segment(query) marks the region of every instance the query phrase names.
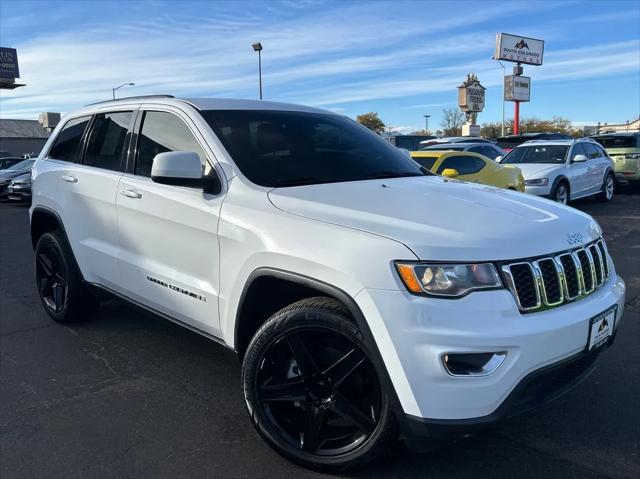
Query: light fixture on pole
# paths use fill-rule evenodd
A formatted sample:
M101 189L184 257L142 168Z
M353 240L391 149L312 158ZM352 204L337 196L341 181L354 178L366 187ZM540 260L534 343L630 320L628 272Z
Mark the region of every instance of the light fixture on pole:
M425 118L425 134L427 134L428 130L428 125L429 119L431 115L423 115Z
M252 44L252 49L258 53L259 65L259 97L261 101L263 97L262 92L262 85L261 64L261 52L263 48L260 42L259 42Z
M115 101L116 97L116 93L115 92L119 89L125 86L135 86L135 83L129 82L131 83L125 83L117 87L113 88L112 89L112 97Z

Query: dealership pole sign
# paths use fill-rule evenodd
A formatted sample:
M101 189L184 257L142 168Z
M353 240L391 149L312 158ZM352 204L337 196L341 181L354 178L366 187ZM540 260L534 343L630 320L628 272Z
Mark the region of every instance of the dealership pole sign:
M543 61L544 45L544 41L542 40L509 34L501 33L496 36L496 47L494 59L508 61L523 64L538 65L542 65Z
M14 80L19 77L19 70L17 56L17 52L15 49L11 48L0 47L0 78Z
M504 77L504 100L509 101L528 102L530 101L531 79L530 77L515 75L509 75Z
M17 51L12 48L0 47L0 89L14 89L18 87L24 86L24 84L19 84L14 81L20 76L17 55Z
M469 74L466 81L461 84L458 88L458 103L461 110L466 113L477 113L483 110L485 103L485 88L480 83L477 77L473 74Z

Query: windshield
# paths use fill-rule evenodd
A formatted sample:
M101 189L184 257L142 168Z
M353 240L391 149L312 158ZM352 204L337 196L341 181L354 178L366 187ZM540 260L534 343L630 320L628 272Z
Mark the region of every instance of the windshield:
M28 160L24 160L9 167L8 169L11 170L26 170L30 168L36 160L29 159Z
M268 187L296 186L300 185L410 176L422 176L427 174L407 156L395 147L373 133L364 129L352 120L339 115L290 111L256 110L211 110L201 112L240 170L251 182Z
M505 164L538 163L561 164L565 162L567 152L570 147L563 145L534 145L530 146L522 146L515 148L504 157L500 163Z
M605 148L635 148L640 147L640 135L635 135L633 136L621 136L599 137L592 137Z

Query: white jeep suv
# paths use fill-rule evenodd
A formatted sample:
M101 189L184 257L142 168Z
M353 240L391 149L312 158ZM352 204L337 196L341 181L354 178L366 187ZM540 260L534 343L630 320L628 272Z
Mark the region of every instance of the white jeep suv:
M261 436L279 453L305 466L327 470L344 470L379 456L397 436L413 439L439 437L443 431L461 433L541 404L565 391L587 374L599 353L612 342L623 314L625 284L615 271L599 226L590 216L551 201L506 190L444 178L423 170L386 141L344 116L307 107L259 101L191 99L157 96L129 98L90 105L67 115L54 132L33 168L33 203L30 211L37 286L45 310L57 322L83 321L104 295L115 295L183 325L236 351L242 362L242 390L250 418Z
M594 195L601 201L608 202L613 198L615 183L614 162L600 145L592 139L585 138L576 140L530 140L512 149L505 157L500 160L500 164L513 164L520 168L524 176L527 193L543 196L564 204L572 200Z

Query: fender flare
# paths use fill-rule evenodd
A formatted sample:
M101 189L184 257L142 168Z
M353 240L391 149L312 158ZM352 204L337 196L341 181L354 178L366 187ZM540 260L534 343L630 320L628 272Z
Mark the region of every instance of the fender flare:
M62 235L71 253L75 267L80 276L82 282L84 281L84 277L77 261L70 242L63 222L59 214L54 210L48 207L42 206L37 206L32 209L30 217L30 230L32 246L35 252L35 249L37 242L33 236L33 232L34 224L33 220L36 213L48 216L54 220L58 227L57 229Z
M262 277L272 277L289 281L314 289L343 303L350 312L363 335L371 353L371 360L385 389L388 393L392 411L400 414L404 414L398 397L374 337L364 315L352 296L340 288L320 280L298 273L271 267L260 267L253 271L247 279L240 297L234 325L234 344L238 344L239 320L246 295L255 280Z

